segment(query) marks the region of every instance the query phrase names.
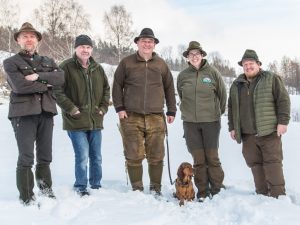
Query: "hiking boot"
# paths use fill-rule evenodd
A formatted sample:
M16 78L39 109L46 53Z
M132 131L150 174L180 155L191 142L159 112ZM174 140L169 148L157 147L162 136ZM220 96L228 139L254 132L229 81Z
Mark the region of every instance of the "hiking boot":
M49 165L38 165L36 166L36 170L35 172L37 185L40 190L39 193L42 197L43 196L54 199L56 198L51 187L52 187L52 182L51 173Z
M82 191L77 191L77 194L81 197L88 196L91 194L86 190Z
M36 200L35 196L34 195L32 196L28 199L24 200L26 201L22 200L22 198L19 198L20 203L24 205L25 206L29 206L34 205L34 204Z
M101 184L100 186L91 186L91 189L98 190L103 187L101 186Z
M53 199L56 199L56 195L55 197L53 190L50 188L43 188L45 189L41 189L39 192L39 195Z
M152 184L154 183L150 184L150 188L148 189L150 189L150 193L154 193L154 195L159 196L161 196L162 195L161 190L161 185L159 184Z

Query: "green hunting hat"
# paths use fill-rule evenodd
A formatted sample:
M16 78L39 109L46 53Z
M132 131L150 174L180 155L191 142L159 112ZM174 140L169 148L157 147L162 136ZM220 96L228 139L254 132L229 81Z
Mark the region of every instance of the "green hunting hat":
M250 49L246 49L246 50L241 60L241 61L238 62L238 63L241 67L242 65L243 60L254 60L260 65L262 65L261 60L260 62L256 52L255 51Z
M189 45L186 51L183 52L183 56L187 58L188 54L190 50L196 49L200 50L201 54L204 56L208 55L207 54L202 48L199 42L195 41L191 41L189 44Z
M34 32L37 36L38 41L39 41L43 38L42 37L41 33L36 30L29 22L25 22L21 27L15 34L14 32L14 38L16 42L17 40L17 39L20 33L23 32Z

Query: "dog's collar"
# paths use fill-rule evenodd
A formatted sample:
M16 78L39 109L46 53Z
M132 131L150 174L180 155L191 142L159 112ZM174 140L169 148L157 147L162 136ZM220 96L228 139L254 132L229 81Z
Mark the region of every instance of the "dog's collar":
M192 181L190 181L186 183L185 183L178 179L175 180L179 183L177 184L180 184L182 186L189 186L191 182Z

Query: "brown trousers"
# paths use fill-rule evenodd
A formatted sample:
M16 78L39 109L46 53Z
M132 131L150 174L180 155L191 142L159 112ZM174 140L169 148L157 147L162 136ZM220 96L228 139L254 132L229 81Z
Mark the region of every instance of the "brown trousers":
M162 161L164 157L164 148L165 126L163 114L150 114L146 115L135 113L128 113L128 118L120 120L123 139L124 151L125 157L128 164L132 166L137 166L141 165L144 158L146 158L149 164L153 164L155 165Z
M143 173L142 162L145 157L148 162L148 170L150 178L150 188L154 188L156 190L160 191L163 163L163 159L165 154L164 147L165 128L164 115L162 114L149 114L145 115L136 113L128 112L128 118L120 120L125 157L129 175L133 189L143 190L142 175Z
M187 147L193 158L194 164L194 178L195 184L198 190L197 198L206 197L210 194L214 195L218 193L223 186L224 174L218 154L218 148L220 128L220 124L219 120L214 122L207 122L195 123L185 122L183 123L184 131Z
M266 136L260 137L254 135L244 134L242 135L243 151L243 155L247 164L251 169L253 175L256 191L257 194L261 194L269 196L276 197L276 198L280 195L285 195L285 183L282 166L282 162L283 158L281 137L278 137L276 131L271 134Z

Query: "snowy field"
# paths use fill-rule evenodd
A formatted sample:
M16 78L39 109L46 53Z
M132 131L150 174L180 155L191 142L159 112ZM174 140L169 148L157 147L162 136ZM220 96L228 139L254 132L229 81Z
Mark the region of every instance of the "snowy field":
M241 151L241 146L230 139L227 126L227 118L222 116L222 127L220 141L220 157L225 174L224 184L228 187L211 200L207 200L203 203L190 202L179 208L177 200L172 197L175 187L170 184L167 169L166 158L164 167L162 197L159 201L148 192L149 184L146 162L144 166L144 175L145 193L133 192L127 183L121 139L117 127L118 120L113 108L111 106L108 113L105 117L102 149L103 159L103 178L102 182L103 188L99 190L91 190L91 196L82 198L78 197L72 190L74 179L74 159L72 147L65 131L62 131L62 124L61 115L55 116L55 121L53 145L53 163L51 164L53 180L53 188L57 197L56 200L47 199L37 196L37 200L41 203L40 209L35 205L27 207L22 206L18 200L18 193L15 183L15 175L17 155L17 148L12 128L7 118L8 102L1 100L4 104L0 106L0 141L1 145L0 156L0 179L1 183L0 200L0 225L137 225L264 225L300 225L300 183L298 171L300 155L299 147L300 143L299 133L300 129L300 123L293 122L289 125L288 132L283 138L284 158L284 171L286 182L287 196L276 199L263 196L255 195L251 172L246 166ZM192 158L187 152L183 137L182 123L178 112L175 122L168 126L172 178L175 179L177 168L181 162L186 161L192 162ZM300 97L292 96L293 107L299 108ZM35 193L39 192L35 187Z

